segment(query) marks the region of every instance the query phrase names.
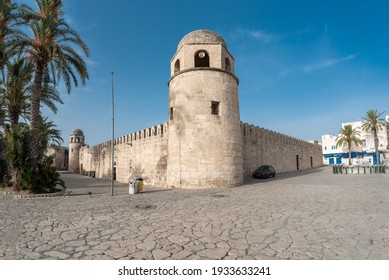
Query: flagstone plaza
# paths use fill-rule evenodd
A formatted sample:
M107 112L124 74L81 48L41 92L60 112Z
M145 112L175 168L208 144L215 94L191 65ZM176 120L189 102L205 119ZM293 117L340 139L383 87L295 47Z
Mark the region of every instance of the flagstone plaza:
M250 179L242 186L238 187L198 190L168 189L150 189L146 186L143 193L129 196L127 184L115 184L115 195L111 196L110 182L68 173L61 174L72 196L25 198L17 199L10 195L0 195L0 259L194 259L389 259L389 175L381 174L351 175L334 175L331 168L325 167L308 171L277 175L275 179L263 180Z

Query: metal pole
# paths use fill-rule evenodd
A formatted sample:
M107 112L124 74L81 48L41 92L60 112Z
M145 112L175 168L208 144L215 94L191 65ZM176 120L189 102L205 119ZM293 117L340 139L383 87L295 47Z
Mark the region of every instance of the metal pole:
M113 197L114 193L114 72L112 72L112 140L111 144L112 154L112 161L111 172L112 170L111 179L111 194Z

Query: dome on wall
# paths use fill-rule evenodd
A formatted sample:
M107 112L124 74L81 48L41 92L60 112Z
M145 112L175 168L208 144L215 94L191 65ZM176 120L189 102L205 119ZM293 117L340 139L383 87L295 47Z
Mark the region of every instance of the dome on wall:
M71 133L71 135L84 135L82 130L80 129L74 129Z
M227 49L227 45L222 37L216 33L212 31L208 30L197 30L189 33L182 38L178 45L177 50L179 50L183 45L188 44L221 44L225 46Z

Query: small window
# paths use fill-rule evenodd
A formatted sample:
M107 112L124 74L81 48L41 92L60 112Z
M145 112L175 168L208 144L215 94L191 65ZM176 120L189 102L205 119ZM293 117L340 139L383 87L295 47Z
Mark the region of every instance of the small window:
M173 107L171 107L170 110L170 115L169 113L170 117L170 120L173 120Z
M202 50L197 52L196 51L195 58L195 67L208 67L210 66L209 57L208 53L206 51Z
M212 101L211 104L211 114L215 115L219 115L220 111L220 102Z
M226 71L230 72L231 70L231 64L229 58L226 58L225 61L225 67Z
M180 61L178 58L175 63L174 70L174 74L178 74L176 73L180 72Z

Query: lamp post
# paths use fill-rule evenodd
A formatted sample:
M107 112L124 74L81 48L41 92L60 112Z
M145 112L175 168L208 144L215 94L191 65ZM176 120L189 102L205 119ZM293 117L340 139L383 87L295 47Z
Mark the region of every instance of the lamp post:
M111 172L112 170L111 179L111 194L113 197L114 193L114 72L112 72L112 140L111 145L112 155L112 159Z

